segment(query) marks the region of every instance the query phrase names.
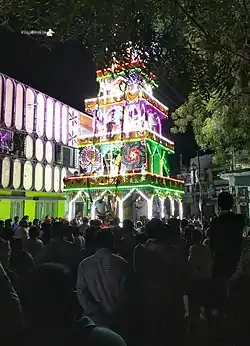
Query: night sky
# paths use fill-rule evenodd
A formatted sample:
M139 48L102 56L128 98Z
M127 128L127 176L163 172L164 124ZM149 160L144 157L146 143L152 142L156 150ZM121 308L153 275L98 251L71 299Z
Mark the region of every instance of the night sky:
M87 98L95 97L98 91L98 86L95 80L95 64L92 60L91 53L81 44L59 44L51 50L39 46L35 40L24 35L14 33L8 31L4 28L0 28L0 42L1 46L0 63L0 72L5 74L22 82L69 105L83 112L84 99ZM175 175L179 173L180 154L182 154L184 162L186 165L191 157L195 156L197 148L191 129L185 134L173 136L168 132L171 125L171 120L167 120L164 125L164 131L166 136L175 141L176 147L176 152L175 156L171 158L171 164L172 174ZM155 95L158 98L171 109L176 108L176 105L180 105L186 95L187 91L182 81L166 81L159 79L159 89Z

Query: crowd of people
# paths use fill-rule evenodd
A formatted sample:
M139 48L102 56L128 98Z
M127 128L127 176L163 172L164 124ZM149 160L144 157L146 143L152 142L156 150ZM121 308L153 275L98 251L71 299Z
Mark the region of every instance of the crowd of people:
M103 227L101 220L90 220L86 217L70 221L46 217L43 223L36 219L31 223L28 216L0 222L0 313L1 345L45 345L124 346L128 345L163 346L181 346L197 342L201 328L206 327L206 339L202 343L218 345L245 346L250 340L249 326L250 252L250 244L248 236L243 239L244 221L242 216L232 212L233 198L229 193L224 192L219 195L218 204L221 212L209 223L200 224L186 219L180 220L173 218L163 221L155 218L134 224L130 219L123 220L122 227L118 218L114 218L108 227Z

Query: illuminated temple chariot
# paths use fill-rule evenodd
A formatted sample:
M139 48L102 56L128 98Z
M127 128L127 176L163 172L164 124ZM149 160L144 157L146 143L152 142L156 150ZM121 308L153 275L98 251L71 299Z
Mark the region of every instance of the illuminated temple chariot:
M162 121L168 118L168 108L158 101L153 95L152 89L156 86L154 74L148 73L146 67L139 57L132 53L121 63L114 61L111 68L101 71L97 71L97 80L100 85L99 96L85 101L85 111L93 117L93 132L92 136L78 138L80 173L76 176L71 176L65 179L65 190L69 199L69 218L72 219L77 214L88 215L94 219L98 213L97 204L103 203L102 212L115 216L119 216L121 220L128 218L139 220L143 217L166 217L175 216L182 217L183 182L169 177L169 172L168 156L174 153L174 143L169 140L162 135Z

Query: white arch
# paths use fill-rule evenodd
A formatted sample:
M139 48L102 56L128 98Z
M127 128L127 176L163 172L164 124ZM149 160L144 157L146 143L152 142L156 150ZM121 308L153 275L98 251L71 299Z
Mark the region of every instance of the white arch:
M107 189L108 190L104 190L95 200L94 199L92 204L91 207L91 219L95 219L96 215L96 210L95 205L97 201L103 197L104 197L107 192L111 193L111 191Z
M165 216L164 207L164 198L159 196L160 204L161 212L160 210L161 214L161 215L162 220Z
M179 218L182 219L183 217L183 205L182 200L178 200L179 206Z
M168 197L170 201L170 210L171 216L170 214L171 217L174 216L175 212L175 206L174 199L172 197L168 196Z
M73 218L74 210L74 204L76 200L80 197L82 192L80 191L78 191L76 195L73 199L69 201L68 215L68 219L70 222Z
M122 222L123 218L123 204L126 199L135 191L139 193L144 200L146 200L147 204L147 208L148 216L147 214L148 219L150 219L152 218L153 206L153 196L152 196L149 198L141 191L135 188L134 188L128 192L124 197L123 199L119 199L119 217Z

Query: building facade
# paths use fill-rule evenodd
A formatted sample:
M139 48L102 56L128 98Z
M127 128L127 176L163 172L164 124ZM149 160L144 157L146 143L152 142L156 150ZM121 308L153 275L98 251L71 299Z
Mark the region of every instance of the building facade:
M77 139L79 131L88 133L92 127L92 119L71 107L13 79L0 73L0 220L16 216L29 215L30 219L37 218L42 219L47 215L63 217L67 214L67 205L63 191L64 185L63 179L76 170L78 166L78 158Z
M250 217L250 169L240 169L234 171L224 172L221 174L221 178L226 180L229 184L229 188L231 193L233 194L235 203L235 212L240 213L249 219Z
M210 217L217 212L217 201L219 193L223 191L229 191L229 185L228 181L221 178L222 169L214 166L212 162L212 155L204 155L200 156L197 156L191 159L188 167L182 167L181 177L185 182L185 192L183 202L183 212L186 217L201 217L201 208L203 217Z

